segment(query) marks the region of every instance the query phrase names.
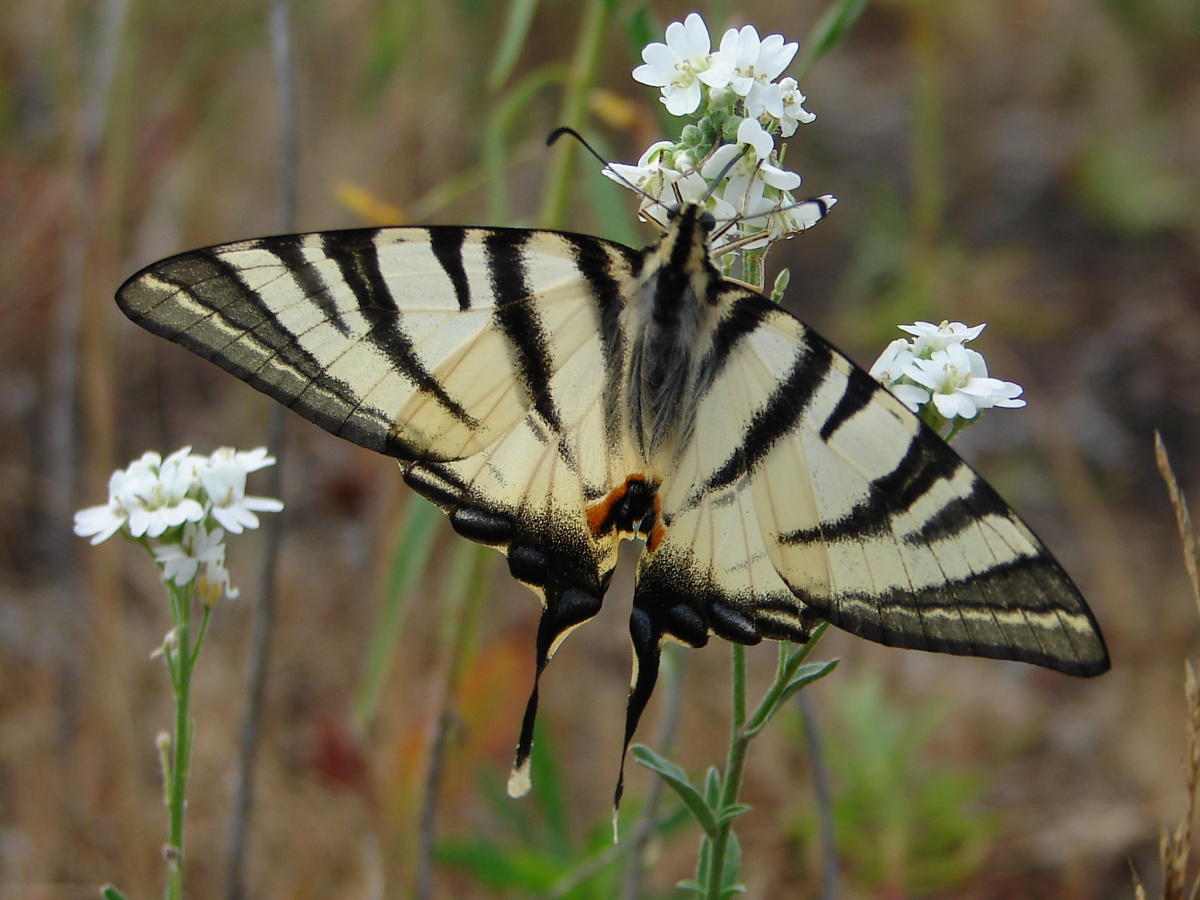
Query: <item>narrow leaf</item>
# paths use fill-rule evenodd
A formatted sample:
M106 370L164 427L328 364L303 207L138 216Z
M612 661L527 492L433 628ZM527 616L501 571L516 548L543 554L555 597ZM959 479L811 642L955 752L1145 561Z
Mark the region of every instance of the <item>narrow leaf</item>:
M706 773L705 786L705 798L709 806L715 809L719 805L721 790L721 779L717 769L711 766Z
M717 833L717 826L713 812L699 792L689 781L685 772L675 764L642 745L635 745L632 749L632 754L639 763L658 774L680 797L691 811L707 835L714 838Z
M734 804L720 811L716 818L717 825L721 826L729 822L752 809L752 807L746 804Z
M390 672L398 640L407 610L406 600L426 569L434 537L440 530L441 517L437 508L427 501L414 498L406 506L404 526L393 551L392 562L367 652L354 705L356 722L365 727L373 720L384 685Z
M798 64L794 67L795 77L799 80L819 57L835 47L843 40L867 4L867 0L835 0L825 11L814 26L803 46L802 54Z
M524 44L535 12L538 4L538 0L512 0L509 6L504 28L487 80L488 92L494 94L503 86L514 68L521 49Z
M787 667L790 672L794 672L798 666L804 662L811 653L820 639L830 626L828 622L821 622L813 631L808 641L795 650L795 651L788 661Z
M801 667L784 689L780 702L781 704L802 688L824 677L832 672L838 664L839 660L835 659L824 663L810 664Z
M101 896L106 900L126 900L125 896L116 888L110 884L104 884L99 890Z
M741 857L740 843L735 832L730 832L729 837L725 850L724 866L722 872L720 898L724 899L746 891L745 886L738 883L738 878L740 873Z

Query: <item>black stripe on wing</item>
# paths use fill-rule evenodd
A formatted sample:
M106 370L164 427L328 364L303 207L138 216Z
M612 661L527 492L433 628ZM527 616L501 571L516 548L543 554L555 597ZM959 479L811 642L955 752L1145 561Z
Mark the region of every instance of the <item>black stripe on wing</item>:
M1033 664L1071 675L1089 677L1108 671L1110 663L1097 622L1062 568L1048 555L1017 558L973 577L917 592L895 589L878 595L850 594L829 598L798 594L801 601L834 626L883 645L968 656L1013 660Z
M573 247L574 260L581 274L590 287L599 313L601 352L604 363L604 386L602 397L606 438L610 446L618 446L620 442L619 432L622 420L620 404L623 393L623 364L626 342L620 326L620 313L624 306L621 284L612 269L612 260L599 241L585 236L566 233L561 236ZM622 247L625 252L627 265L632 268L641 257L641 253Z
M744 434L739 446L708 479L692 499L696 500L705 493L731 484L744 474L752 471L767 455L775 444L797 427L832 366L834 351L825 341L810 341L806 347L798 347L796 357L790 370L763 406L755 413Z
M452 226L432 226L427 229L429 235L431 249L453 287L460 310L465 311L471 307L472 300L462 252L466 235L466 228Z
M562 432L562 421L549 387L552 362L548 336L531 302L532 293L527 276L525 247L533 233L516 230L497 230L488 233L484 240L491 285L495 294L495 320L500 329L508 338L519 380L530 404L556 432Z
M330 285L305 254L306 235L287 235L192 252L158 262L129 279L118 293L118 304L133 321L213 362L332 433L367 448L403 459L412 457L414 451L393 433L393 423L361 409L365 388L335 377L304 347L303 336L281 327L259 292L248 287L238 268L221 257L224 251L256 251L272 255L297 286L295 303L311 303L330 326L349 342L353 340L344 309L338 308L337 293L348 290L354 299L353 311L369 324L369 330L359 338L372 344L416 389L430 397L452 417L473 430L480 425L434 378L417 354L379 264L377 239L382 230L371 228L322 233L318 237L323 255L335 263L342 283ZM440 227L441 245L456 244L457 266L442 261L457 292L460 287L453 270L463 272L461 250L465 229ZM197 315L151 286L139 283L143 275L172 286L212 316ZM235 345L249 339L259 352L240 352ZM222 326L218 329L206 327L206 321ZM427 229L412 229L426 235Z
M890 531L892 516L905 513L939 481L949 481L966 466L957 456L947 452L945 444L936 434L922 430L913 438L904 456L891 472L874 480L868 497L853 507L849 513L835 520L824 522L812 528L798 530L781 535L779 541L787 546L821 541L860 540Z

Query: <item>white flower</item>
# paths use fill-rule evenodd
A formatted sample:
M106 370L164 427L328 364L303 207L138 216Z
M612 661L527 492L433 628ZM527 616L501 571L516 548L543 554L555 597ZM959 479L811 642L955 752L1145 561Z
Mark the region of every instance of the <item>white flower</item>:
M921 321L908 325L897 326L903 331L916 337L914 343L914 352L918 357L929 358L930 353L945 349L954 344L963 344L976 338L986 326L985 324L969 327L960 322L949 322L944 320L938 325Z
M776 118L783 116L783 98L778 86L770 84L791 62L798 48L795 42L785 44L782 35L774 34L760 41L757 31L751 24L739 30L731 29L723 36L719 50L712 54L710 68L712 80L727 79L727 83L744 101L746 114L755 119L766 111Z
M774 147L774 139L756 119L743 119L738 128L737 145L726 144L719 147L712 153L701 169L701 176L711 181L735 158L741 157L729 173L729 184L724 193L725 199L741 210L741 205L735 198L742 196L752 197L751 183L757 179L778 190L787 191L799 186L801 179L798 174L784 170L767 162ZM740 149L746 146L750 147L750 153Z
M778 116L782 136L786 138L794 134L799 123L807 124L815 120L816 116L802 107L807 98L798 90L798 84L795 79L789 77L782 80L778 86L780 91L783 108L782 114Z
M195 580L200 564L223 566L225 553L224 537L225 533L220 527L208 533L202 525L189 523L184 526L180 542L162 545L154 548L154 555L162 570L162 581L173 581L178 587L183 587Z
M212 505L211 516L230 533L239 534L246 528L257 528L260 522L254 512L276 512L282 510L283 504L275 498L247 496L245 492L247 474L275 463L264 448L246 452L237 452L230 448L219 448L198 471L198 476Z
M869 370L869 374L878 381L913 412L918 412L921 406L929 402L930 398L929 392L910 382L902 382L901 379L909 375L909 371L913 366L915 358L910 343L905 339L897 339L891 342Z
M660 141L651 146L642 156L637 165L610 164L602 171L605 175L623 186L645 192L639 207L639 216L656 222L665 228L661 209L676 206L676 191L684 201L701 202L709 191L709 184L699 172L693 168L681 171L667 165L664 160L668 150L677 146L669 141ZM709 196L705 205L720 220L734 217L735 210L719 198ZM653 210L656 206L660 208L657 215Z
M198 593L211 605L222 594L229 599L236 599L240 594L240 590L232 586L230 573L225 567L223 562L216 562L207 564L204 579L207 585Z
M691 115L699 107L701 99L700 81L719 87L724 84L720 76L708 75L710 42L708 31L703 19L698 13L691 13L683 23L673 22L666 28L666 44L655 42L648 45L641 52L645 64L634 69L633 78L641 83L661 88L662 101L673 116Z
M74 534L83 537L91 537L90 543L97 544L110 537L124 525L128 517L128 512L121 501L121 491L128 476L125 470L118 469L111 474L109 484L109 498L107 504L87 508L74 513Z
M907 340L900 338L892 341L886 348L869 370L871 377L880 382L884 387L889 387L906 374L914 359L911 346Z
M934 351L929 359L915 358L906 373L907 377L930 390L935 408L946 419L956 418L973 419L980 410L995 407L1017 408L1025 405L1025 401L1018 398L1023 389L1019 385L988 377L986 364L981 354L966 348L960 343L951 343L944 349Z
M128 511L128 530L133 537L159 537L168 529L189 522L198 522L204 518L204 509L197 500L186 495L196 487L195 476L196 465L204 458L191 456L191 447L185 447L162 460L157 453L148 452L130 467L127 481L120 492L120 502Z
M674 143L664 140L652 144L643 154L636 165L610 163L601 171L605 176L624 186L642 190L657 198L670 178L677 180L681 177L681 173L664 163L664 152L675 147Z
M114 471L109 483L109 499L106 505L83 509L76 514L74 528L76 534L92 538L92 543L96 544L108 538L124 525L133 537L159 537L168 529L189 522L199 522L205 515L200 502L186 495L196 487L195 466L201 458L192 456L189 447L185 447L163 460L158 453L148 451L126 469Z

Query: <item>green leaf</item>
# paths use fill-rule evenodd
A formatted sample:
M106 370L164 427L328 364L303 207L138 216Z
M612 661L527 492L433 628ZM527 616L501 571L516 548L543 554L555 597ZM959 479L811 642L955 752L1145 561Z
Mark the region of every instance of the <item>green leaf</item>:
M751 810L753 808L746 804L734 804L720 811L716 818L717 825L721 826L743 814Z
M710 767L706 773L705 786L705 799L709 806L714 809L718 807L720 802L721 784L721 779L718 770L714 767Z
M676 888L694 893L699 896L703 896L706 892L704 887L694 879L686 879L676 883Z
M774 684L744 728L744 735L749 738L756 737L793 695L806 686L830 673L839 664L837 659L823 663L800 665L812 643L811 641L792 655L785 665L778 669Z
M354 706L356 722L365 727L373 720L385 682L390 671L407 609L406 600L426 569L434 538L441 529L441 516L438 509L426 500L413 498L406 507L404 525L393 552L392 563L383 592L383 598L372 633Z
M707 883L709 879L709 869L711 864L712 854L712 842L706 834L701 840L698 858L696 880L699 884L703 885Z
M845 37L867 4L867 0L834 0L817 21L807 39L801 44L804 48L798 63L793 69L795 79L800 80L817 59L838 45Z
M746 891L745 886L737 882L740 873L741 857L740 843L735 833L730 832L725 851L724 865L722 871L720 897L723 899Z
M643 745L635 745L632 749L632 754L639 763L658 774L681 798L709 837L716 838L717 827L713 811L699 792L690 782L685 772L678 766Z
M781 705L802 688L824 677L832 672L838 664L839 660L835 659L824 663L803 665L796 673L783 690L779 703Z
M521 49L525 42L533 16L537 8L538 0L512 0L509 6L504 29L487 80L488 93L496 93L509 77L515 65Z
M100 887L99 891L104 900L126 900L125 896L116 888L110 884L106 884Z
M483 886L494 891L514 889L529 893L542 893L564 875L567 870L563 864L540 853L526 849L501 846L481 840L441 843L435 847L434 858L439 863L466 873Z

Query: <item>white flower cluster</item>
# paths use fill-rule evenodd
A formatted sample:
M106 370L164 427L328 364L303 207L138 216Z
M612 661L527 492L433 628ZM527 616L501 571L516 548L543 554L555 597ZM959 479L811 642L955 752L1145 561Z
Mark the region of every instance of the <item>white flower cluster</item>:
M239 534L260 524L256 512L279 512L284 506L278 499L246 495L247 474L274 464L264 447L244 452L222 447L209 456L193 454L188 446L164 458L150 450L125 468L116 470L110 478L108 503L76 512L73 531L96 545L122 530L151 550L162 571L162 578L182 588L195 580L204 565L204 579L210 589L218 587L230 598L238 596L225 567L225 532Z
M926 322L898 326L915 340L897 339L891 343L871 368L870 374L914 412L921 413L931 403L941 420L974 420L981 410L995 407L1016 408L1026 406L1025 400L1018 398L1023 390L1020 385L989 377L984 357L976 351L965 347L965 343L979 336L985 325L969 327L959 322L942 321L939 326Z
M611 179L644 192L640 215L662 223L652 210L664 204L673 205L677 199L705 203L719 221L739 219L738 227L721 234L718 244L736 242L745 249L756 249L809 228L823 214L817 204L796 202L790 193L802 183L799 175L781 168L774 136L791 137L799 124L816 118L802 106L806 99L793 78L774 81L792 61L799 46L777 34L761 39L752 25L726 31L718 50L712 52L707 26L700 15L692 12L683 23L674 22L666 29L666 43L650 43L642 52L644 63L632 72L636 81L661 88L661 100L672 115L694 117L697 121L684 127L679 142L661 141L648 148L636 166L611 165L604 171ZM821 198L828 208L837 201L828 195Z

